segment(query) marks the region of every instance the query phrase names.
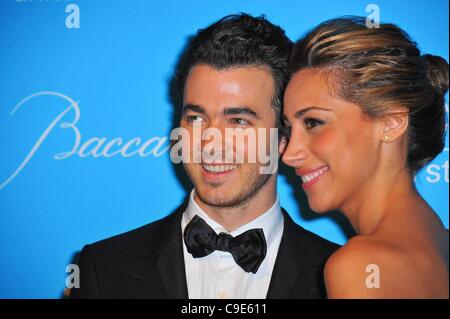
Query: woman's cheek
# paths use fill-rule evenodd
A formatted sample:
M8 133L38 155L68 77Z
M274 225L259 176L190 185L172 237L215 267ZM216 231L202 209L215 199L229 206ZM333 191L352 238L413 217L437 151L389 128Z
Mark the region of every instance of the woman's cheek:
M314 154L318 159L323 161L327 161L331 158L338 156L342 149L342 145L340 146L339 138L338 133L330 129L329 130L325 130L317 134L311 141L311 148Z

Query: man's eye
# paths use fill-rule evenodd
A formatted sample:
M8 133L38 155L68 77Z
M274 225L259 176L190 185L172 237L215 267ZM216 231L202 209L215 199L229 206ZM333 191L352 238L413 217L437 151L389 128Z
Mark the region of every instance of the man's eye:
M190 116L187 116L186 118L187 122L191 123L198 122L196 123L200 123L205 120L200 116L194 115Z
M289 138L291 134L291 130L292 130L290 126L281 126L279 129L279 135L285 137L285 138Z
M240 118L233 118L229 121L233 124L242 125L249 125L249 122L247 120Z
M305 118L304 121L306 129L312 129L319 126L324 124L324 121L314 118Z

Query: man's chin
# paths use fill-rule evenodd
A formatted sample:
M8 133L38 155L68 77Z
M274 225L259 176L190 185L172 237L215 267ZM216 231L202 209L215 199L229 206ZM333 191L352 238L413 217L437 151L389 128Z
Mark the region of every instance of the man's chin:
M209 189L208 191L203 191L200 189L196 189L196 194L199 200L203 203L209 206L216 207L227 207L234 206L237 199L236 196L229 195L225 194L225 189L218 188L213 190Z

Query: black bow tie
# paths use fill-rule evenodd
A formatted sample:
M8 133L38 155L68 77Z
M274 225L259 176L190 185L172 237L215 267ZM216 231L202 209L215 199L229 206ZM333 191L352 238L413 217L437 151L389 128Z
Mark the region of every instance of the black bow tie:
M225 233L216 234L212 228L201 218L196 215L187 225L184 232L184 239L188 252L192 254L194 258L204 257L210 254L216 250L230 252L238 265L247 272L256 273L266 255L267 247L263 230L261 229L251 229L235 237Z

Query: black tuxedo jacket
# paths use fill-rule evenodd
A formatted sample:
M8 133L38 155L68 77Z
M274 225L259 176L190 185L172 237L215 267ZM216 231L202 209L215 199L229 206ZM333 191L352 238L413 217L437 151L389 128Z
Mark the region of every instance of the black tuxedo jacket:
M158 221L149 224L137 229L84 247L80 256L80 288L73 288L70 296L77 298L188 298L182 241L181 220L187 201L172 214ZM326 260L339 246L322 238L306 230L294 223L283 208L284 220L284 230L268 291L267 298L292 298L301 299L324 298L326 294L323 279L323 267Z

